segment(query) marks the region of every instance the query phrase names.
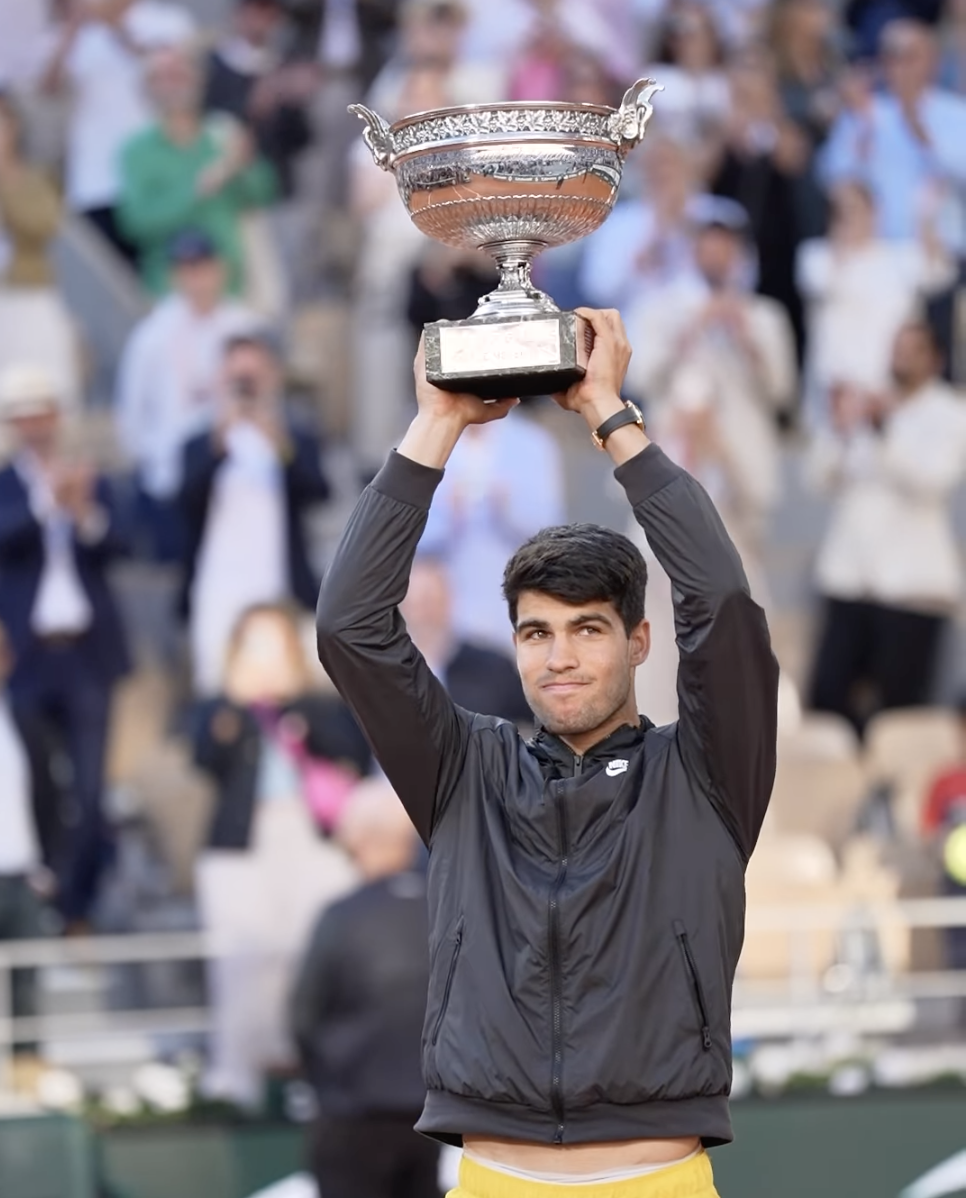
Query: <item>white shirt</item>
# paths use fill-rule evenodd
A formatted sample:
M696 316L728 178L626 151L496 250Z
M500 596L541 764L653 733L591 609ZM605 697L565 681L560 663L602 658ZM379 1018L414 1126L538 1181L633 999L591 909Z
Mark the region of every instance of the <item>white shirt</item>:
M127 46L107 23L93 22L80 28L64 66L72 92L67 140L66 193L71 208L81 211L115 204L120 188L119 159L123 144L151 121L151 110L142 85L142 57ZM135 46L143 50L188 42L197 33L195 20L182 6L157 0L137 0L122 18L126 33Z
M0 876L13 876L29 873L39 864L40 856L32 814L30 770L25 750L5 698L0 697Z
M183 448L188 439L211 424L224 344L229 337L257 323L255 315L241 303L226 300L209 314L198 314L177 294L164 299L138 326L127 343L120 367L116 405L118 437L123 448L137 466L145 492L158 499L169 499L177 493L181 482Z
M947 610L961 601L963 585L962 560L949 513L952 492L966 477L966 400L937 379L903 402L890 416L882 433L862 428L846 439L828 430L816 436L806 467L814 485L839 492L837 502L816 564L817 583L823 595L846 600L865 599L927 613Z
M901 325L913 315L924 294L940 290L952 282L955 272L949 260L929 257L919 242L878 240L839 254L826 238L804 242L798 253L797 274L799 287L808 304L808 358L806 367L810 404L821 403L821 395L832 383L843 382L879 391L888 384L893 341Z
M16 462L17 468L27 488L30 506L35 518L41 524L44 546L44 562L31 616L31 629L39 636L80 634L90 627L93 617L93 611L78 572L74 551L74 524L70 517L57 507L49 484L38 464L23 453ZM96 541L104 535L105 529L101 521L95 521L95 526L88 530L89 539Z
M283 468L276 449L262 432L253 425L237 424L226 433L226 457L215 477L192 590L192 625L191 634L196 686L201 693L213 693L221 684L225 652L233 626L244 610L256 603L279 602L290 592Z

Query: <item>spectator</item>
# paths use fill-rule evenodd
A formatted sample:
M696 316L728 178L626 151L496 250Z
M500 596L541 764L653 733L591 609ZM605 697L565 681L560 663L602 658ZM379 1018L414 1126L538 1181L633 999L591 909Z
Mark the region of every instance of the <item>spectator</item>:
M618 203L608 220L584 242L578 284L580 293L592 307L615 307L627 313L637 298L674 283L694 271L692 234L687 217L687 207L695 192L696 168L692 155L679 143L662 137L649 141L640 158L644 182L642 197Z
M312 1165L321 1195L338 1198L439 1198L439 1143L412 1130L426 1096L419 1056L429 979L427 906L424 875L414 869L418 844L411 822L387 783L373 781L351 800L339 829L341 841L355 860L364 881L360 889L330 906L317 923L307 948L291 1002L292 1026L304 1070L316 1093L319 1113L312 1135Z
M61 202L52 184L25 160L22 119L12 100L0 92L0 369L26 359L44 361L68 403L76 404L80 394L79 364L75 329L56 288L48 251L61 226Z
M747 216L738 204L718 197L704 197L691 208L696 230L695 259L698 275L643 297L629 321L636 349L628 374L628 384L648 401L651 425L664 449L697 477L710 492L740 552L755 593L763 592L762 541L768 516L779 494L779 463L775 417L793 401L796 377L791 330L786 315L774 300L750 293L750 235Z
M836 505L817 561L816 578L825 609L813 667L810 707L843 715L861 732L869 716L878 710L928 703L938 652L947 618L962 599L962 567L949 509L952 492L966 478L966 407L940 376L941 363L932 331L925 324L911 323L900 328L892 355L892 392L880 395L842 387L833 396L833 429L816 437L809 468L815 483L837 494Z
M459 639L454 628L451 589L445 568L432 558L421 556L413 564L406 598L400 609L412 639L433 671L459 706L485 715L498 716L523 725L532 725L533 716L526 702L515 665L507 655Z
M298 157L312 142L312 132L306 108L319 83L318 71L312 63L286 63L282 57L281 36L284 31L286 16L283 0L237 0L232 28L218 42L209 54L204 102L205 110L228 113L247 127L259 152L274 168L284 194L291 195L294 185L293 170Z
M837 75L840 69L840 49L837 42L834 10L823 0L781 0L773 6L770 41L776 57L779 91L783 110L794 123L808 135L814 148L823 142L838 111Z
M49 934L56 925L40 894L48 888L42 865L41 848L35 818L39 790L45 779L49 781L49 770L43 743L14 722L5 686L13 666L12 653L4 630L0 626L0 778L4 779L0 792L0 942L25 939L36 939ZM13 972L12 1011L14 1017L29 1017L38 1015L35 970L20 969ZM14 1046L14 1052L23 1057L33 1054L33 1046Z
M50 93L69 91L71 103L67 136L66 187L68 205L92 223L122 255L134 261L134 248L119 226L116 212L121 189L120 156L123 145L150 122L150 113L142 87L142 61L145 54L161 46L184 45L196 34L196 23L182 5L153 0L67 0L65 17L46 63L41 84Z
M966 95L966 0L947 0L944 11L944 21L940 31L941 56L938 81L941 86L961 96Z
M966 100L935 87L938 54L935 36L929 28L912 20L891 21L883 33L881 46L885 91L875 95L867 68L855 67L843 81L846 109L836 122L822 155L822 172L829 187L846 178L862 178L869 184L877 201L882 235L890 239L915 240L924 210L939 210L942 216L941 233L954 249L962 249L962 205L956 193L966 182L966 141L961 134L966 122Z
M119 371L116 407L119 440L136 467L139 505L153 559L165 562L180 561L185 556L178 495L181 486L184 446L191 436L209 428L215 418L223 350L229 336L255 324L256 316L226 293L226 269L213 240L205 233L187 229L171 240L168 251L173 290L135 329L126 347Z
M560 449L550 433L522 413L510 420L470 427L460 441L450 459L420 543L420 551L446 564L452 590L455 635L460 639L507 653L513 641L500 585L505 562L522 543L544 527L564 522L563 465Z
M720 160L712 178L711 191L739 202L748 213L758 259L758 292L780 302L791 322L799 352L804 345L804 322L801 300L795 283L795 256L803 235L820 224L819 192L810 182L811 146L809 139L783 112L773 61L763 50L746 50L732 65L730 74L732 115Z
M321 839L313 825L312 790L319 783L319 767L325 767L335 803L343 802L356 777L368 766L368 749L340 700L310 694L308 665L297 622L287 610L264 605L244 611L233 630L218 697L196 712L194 743L195 762L215 780L217 794L207 845L197 862L197 890L203 926L229 950L226 956L210 962L209 980L214 1022L206 1090L246 1105L257 1102L263 1070L290 1062L292 1056L283 1009L298 955L320 906L351 887L355 874L343 851Z
M103 871L111 859L111 834L102 807L105 750L113 685L129 667L124 635L107 576L107 568L124 548L107 483L65 453L62 443L62 399L55 382L38 366L9 367L0 379L0 415L14 442L14 459L0 474L0 620L6 626L15 661L8 687L18 718L30 724L42 721L61 744L70 764L70 804L62 813L57 858L60 906L69 926L78 929L89 919Z
M661 97L661 120L665 132L697 149L705 146L721 132L728 117L729 93L724 50L713 12L704 4L685 3L671 6L657 49L657 62L646 73L664 84L665 90Z
M394 175L377 168L361 138L354 145L349 158L350 204L361 233L355 272L352 347L353 379L352 442L362 473L374 474L403 430L407 410L414 400L411 377L411 338L405 315L411 271L430 242L413 224L399 195ZM393 106L382 110L393 117L452 104L447 72L434 66L412 67Z
M806 408L814 420L827 419L829 389L835 384L845 384L876 392L888 386L893 341L902 324L917 314L924 298L949 286L955 280L955 266L928 221L924 221L918 241L886 240L878 236L875 202L868 188L859 181L840 183L832 193L832 216L828 237L804 242L799 251L797 273L799 289L808 304L806 378Z
M961 752L959 761L940 772L931 783L922 816L922 831L924 839L938 848L941 864L943 893L952 897L966 897L966 695L960 697L956 708L960 723ZM950 927L945 932L948 966L953 969L966 970L966 927Z
M304 522L307 509L329 497L329 485L321 469L319 443L308 431L298 430L286 420L281 362L271 337L255 331L230 338L226 343L218 421L214 429L190 439L185 448L181 500L187 532L186 573L183 610L190 613L190 635L196 690L207 695L217 688L223 673L225 652L232 629L243 610L254 604L293 600L308 609L314 608L319 584L310 564Z
M944 0L848 0L841 13L846 26L851 52L857 60L872 60L881 44L882 34L891 22L897 19L907 18L929 26L936 25L944 5Z
M204 120L201 110L201 76L198 62L188 50L166 50L153 53L146 65L146 85L157 112L158 122L137 135L124 146L121 164L120 222L124 231L138 247L143 281L153 295L163 295L170 284L166 251L172 237L186 228L200 229L211 237L227 265L229 291L239 295L247 285L242 236L242 216L270 202L275 194L274 174L268 164L255 156L249 135L232 117Z

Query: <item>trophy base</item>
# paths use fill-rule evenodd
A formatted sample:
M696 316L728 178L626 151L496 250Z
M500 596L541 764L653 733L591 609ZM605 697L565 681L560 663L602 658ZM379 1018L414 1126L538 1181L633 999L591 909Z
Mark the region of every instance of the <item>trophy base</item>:
M425 325L426 376L428 381L443 390L468 393L489 400L550 394L564 390L584 377L593 339L593 329L587 321L573 312L558 311L531 315L477 316L461 321L440 321Z

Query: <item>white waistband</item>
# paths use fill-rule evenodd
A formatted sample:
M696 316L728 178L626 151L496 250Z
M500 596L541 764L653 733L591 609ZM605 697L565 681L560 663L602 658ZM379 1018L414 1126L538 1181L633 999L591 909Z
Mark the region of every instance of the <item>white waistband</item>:
M497 1163L464 1149L464 1156L483 1167L524 1181L562 1185L597 1185L635 1179L657 1173L695 1158L702 1149L697 1149L681 1158L652 1165L636 1165L631 1167L597 1172L592 1174L550 1173L528 1171Z

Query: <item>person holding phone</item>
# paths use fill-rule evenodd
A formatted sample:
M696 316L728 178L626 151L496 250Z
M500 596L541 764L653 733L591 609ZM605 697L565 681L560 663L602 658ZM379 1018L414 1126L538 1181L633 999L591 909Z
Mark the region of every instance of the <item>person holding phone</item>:
M255 329L230 337L225 344L219 415L212 429L189 440L185 447L180 502L187 532L182 612L188 618L195 687L200 694L210 694L219 687L230 632L242 611L255 604L291 601L311 609L318 585L310 563L304 521L307 508L328 498L330 487L321 467L319 442L313 434L290 423L285 410L280 354L273 338L266 330Z

